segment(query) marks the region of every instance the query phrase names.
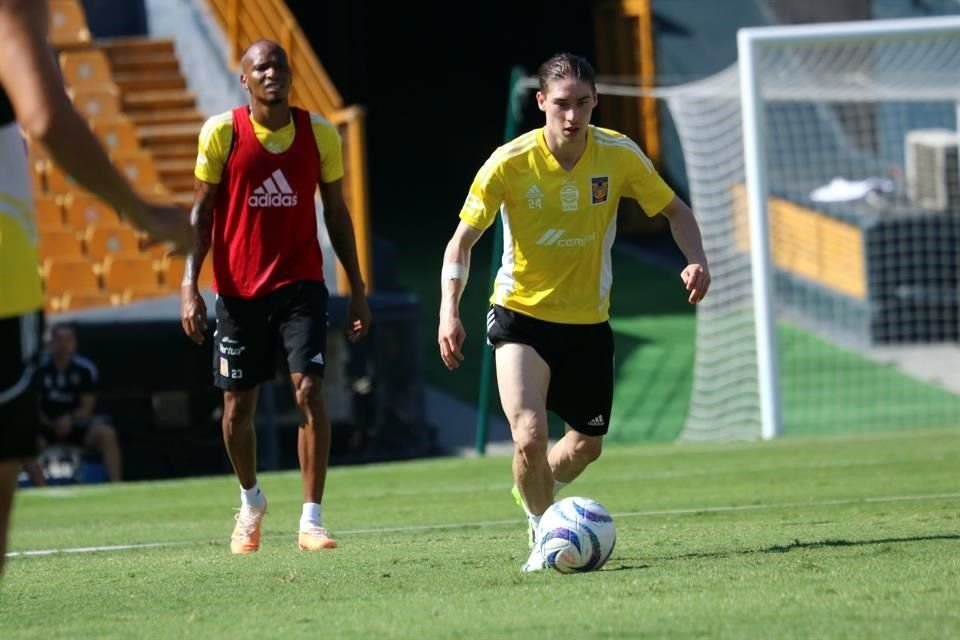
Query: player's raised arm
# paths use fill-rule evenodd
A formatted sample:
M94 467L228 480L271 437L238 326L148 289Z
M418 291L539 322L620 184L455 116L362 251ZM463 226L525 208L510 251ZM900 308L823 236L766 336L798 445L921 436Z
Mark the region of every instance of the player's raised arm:
M454 370L463 359L462 346L466 336L459 314L459 303L467 282L472 248L483 232L461 221L445 249L441 274L441 298L438 337L441 358L448 369Z
M687 259L688 264L681 273L681 279L689 295L688 300L692 305L700 302L706 295L710 285L711 279L702 241L700 230L693 213L683 200L675 196L662 212L668 218L671 228L672 234L677 244Z

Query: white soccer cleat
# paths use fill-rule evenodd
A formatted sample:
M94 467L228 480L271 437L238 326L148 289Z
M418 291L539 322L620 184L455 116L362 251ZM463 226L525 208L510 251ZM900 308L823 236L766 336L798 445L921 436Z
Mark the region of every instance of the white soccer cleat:
M521 571L525 573L535 572L545 570L548 568L545 558L537 548L534 548L531 552L529 557L525 563L521 568Z

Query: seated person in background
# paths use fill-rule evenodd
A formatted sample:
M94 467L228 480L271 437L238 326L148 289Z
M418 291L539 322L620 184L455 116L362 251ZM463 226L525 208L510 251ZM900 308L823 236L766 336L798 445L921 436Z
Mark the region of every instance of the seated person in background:
M121 457L115 430L103 417L94 415L96 399L94 393L98 378L96 366L88 359L76 353L77 342L74 328L66 323L51 327L48 352L37 371L36 383L40 393L41 448L58 444L66 444L99 451L111 483L121 480Z

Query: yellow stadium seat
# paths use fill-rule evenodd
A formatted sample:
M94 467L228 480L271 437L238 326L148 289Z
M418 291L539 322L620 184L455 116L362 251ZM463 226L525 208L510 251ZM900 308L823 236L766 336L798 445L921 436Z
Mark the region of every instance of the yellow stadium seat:
M102 262L109 254L120 255L140 255L140 243L138 235L132 228L122 225L109 226L91 225L86 230L84 237L86 248L86 255L95 262Z
M87 119L100 118L115 118L121 114L121 109L118 89L113 85L101 85L98 87L70 89L68 93L76 109Z
M92 225L108 227L113 226L119 226L121 222L116 212L107 204L95 196L84 191L74 190L67 193L63 199L66 224L78 230L85 230Z
M129 290L138 293L152 293L156 295L163 293L152 263L149 257L137 255L109 255L103 260L102 271L103 283L106 290L117 293L123 293Z
M140 146L135 126L124 116L110 118L94 118L90 120L91 128L111 155L118 155L139 150Z
M99 282L93 268L93 264L88 259L81 257L66 258L56 257L49 257L44 260L42 271L45 293L49 296L59 296L69 291L78 290L90 290L99 288Z
M59 299L59 311L66 311L94 307L111 306L113 301L114 297L110 292L98 289L92 289L90 290L70 290L63 294Z
M64 225L64 220L60 204L55 196L43 193L36 193L34 196L34 209L37 221L38 229L42 232L48 230L56 230L61 229Z
M105 84L113 84L109 61L105 53L99 49L90 49L63 51L59 56L59 65L66 85L73 89L90 88L97 88Z
M89 45L91 41L91 36L83 8L79 0L49 0L49 40L51 45L58 49Z
M82 246L73 229L62 228L57 229L41 231L38 238L39 254L42 258L54 257L59 258L84 258Z

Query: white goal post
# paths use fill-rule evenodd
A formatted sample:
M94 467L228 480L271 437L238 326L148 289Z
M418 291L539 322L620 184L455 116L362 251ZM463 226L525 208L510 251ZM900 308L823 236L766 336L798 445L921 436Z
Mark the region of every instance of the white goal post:
M960 16L826 24L762 27L742 29L738 32L738 60L743 129L743 149L746 193L748 212L761 432L763 439L774 438L783 432L782 407L772 279L774 271L768 203L770 198L765 139L764 53L774 50L803 57L811 50L833 47L837 50L872 48L862 60L843 68L848 60L838 60L837 76L830 80L842 86L845 72L852 88L862 79L867 68L875 74L863 88L862 100L886 99L903 101L945 98L945 94L952 93L956 102L960 105L960 72L952 74L953 85L937 86L935 74L916 87L920 92L912 95L904 88L895 86L892 81L907 74L928 75L928 56L940 49L956 61L956 49L948 50L940 42L928 45L929 52L923 52L923 42L933 43L936 38L953 42L954 47L960 46ZM873 56L883 57L878 45L895 42L912 43L916 66L890 64L890 82L884 82L882 62ZM793 72L811 71L800 61ZM949 69L940 78L947 83L951 80ZM777 87L765 87L773 93Z

